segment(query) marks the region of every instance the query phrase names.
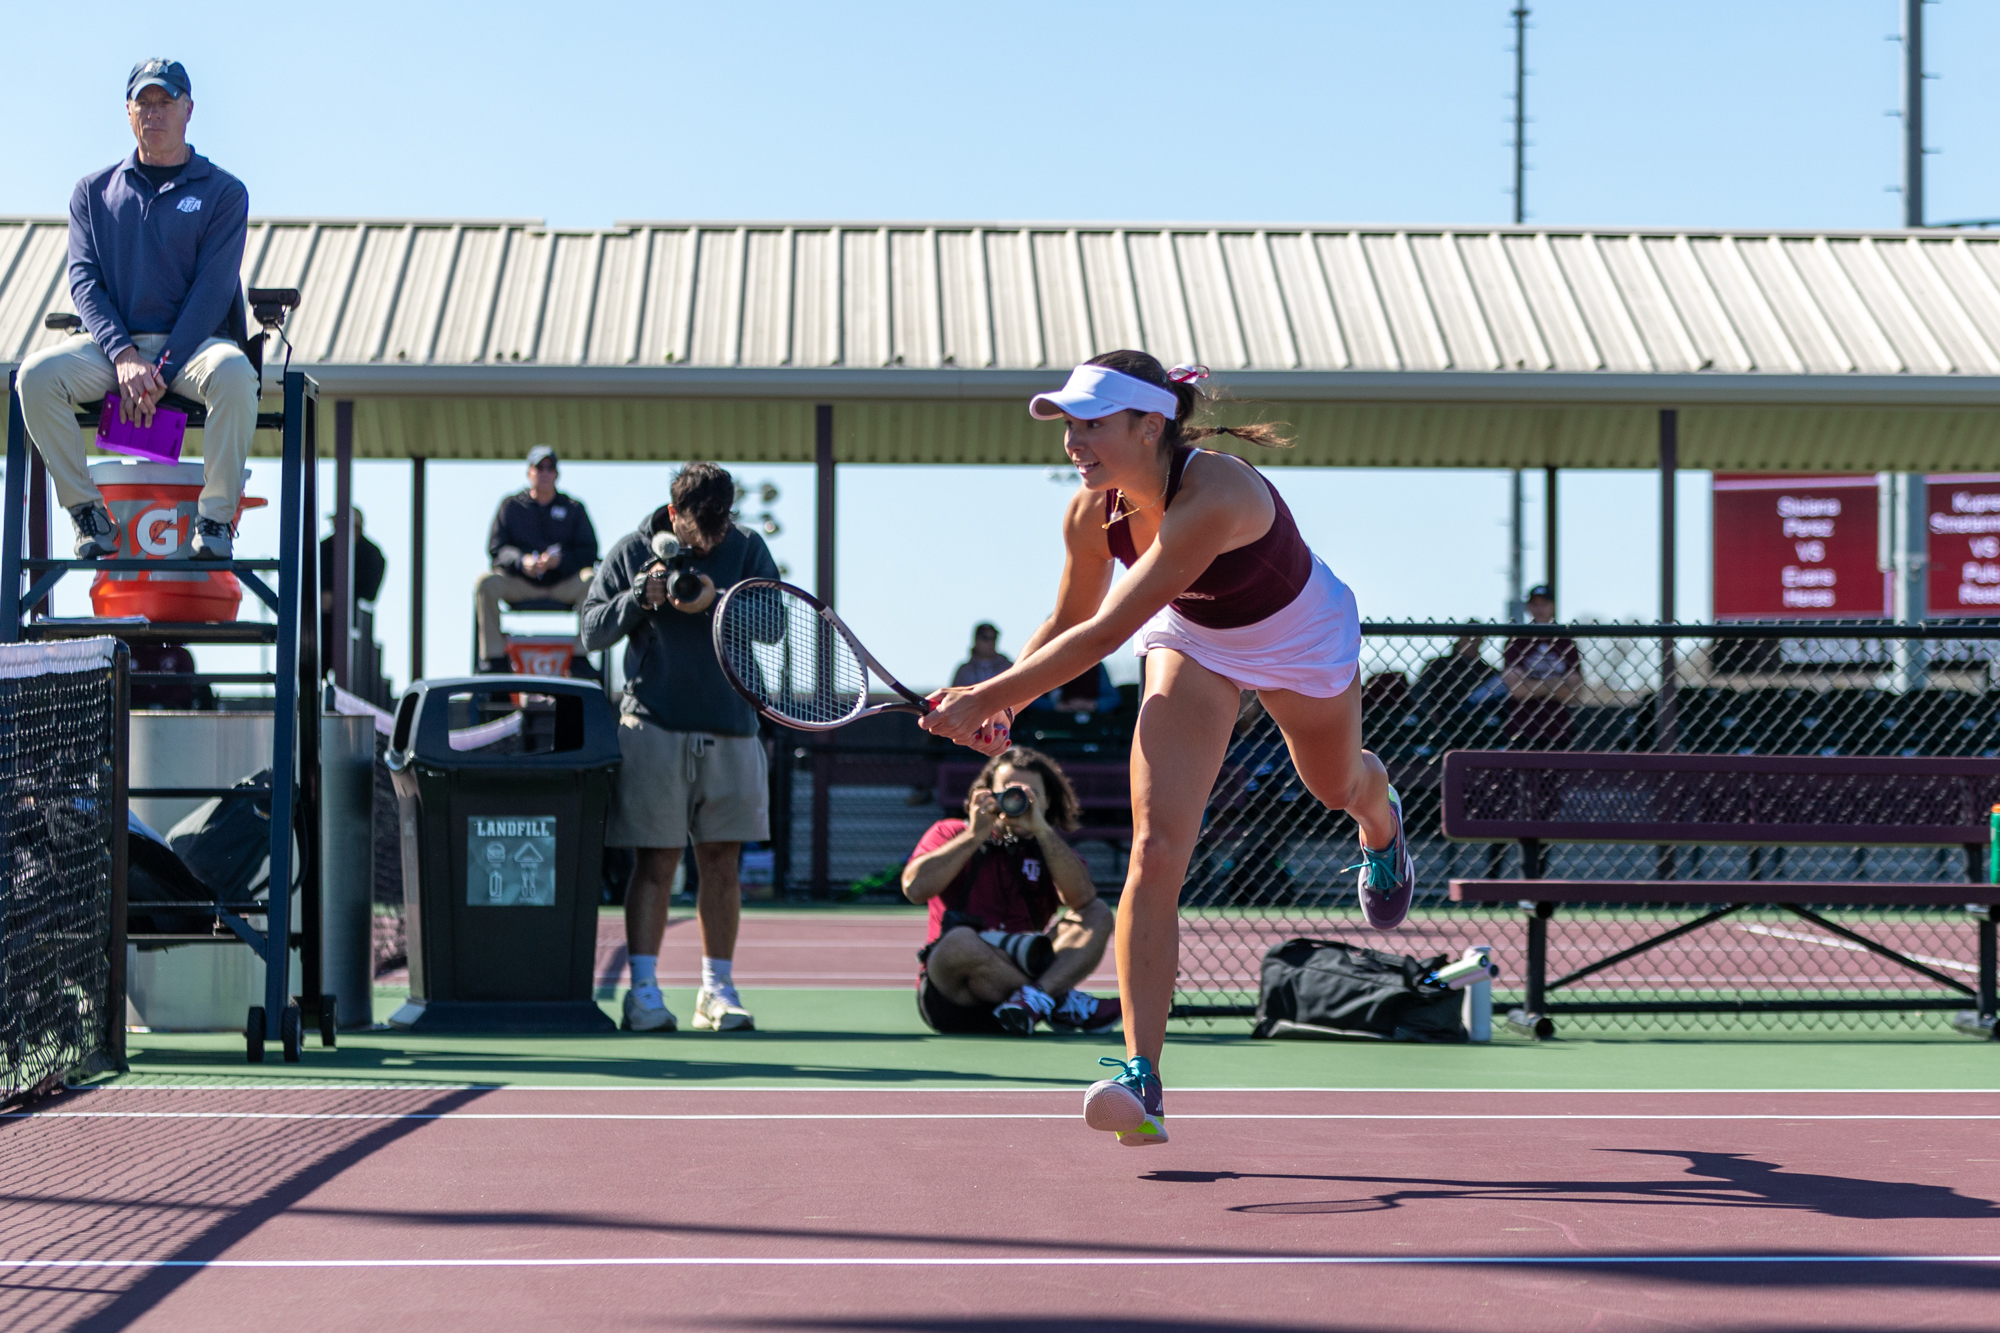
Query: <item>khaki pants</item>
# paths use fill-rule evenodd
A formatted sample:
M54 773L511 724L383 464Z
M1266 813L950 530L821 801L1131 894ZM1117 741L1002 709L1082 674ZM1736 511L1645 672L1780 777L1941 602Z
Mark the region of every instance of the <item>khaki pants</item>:
M475 592L479 653L482 660L504 657L506 653L505 639L500 620L502 601L512 603L533 600L556 600L575 608L585 599L589 586L587 570L554 585L540 585L518 575L499 570L490 570L477 578Z
M118 385L112 363L89 335L76 334L26 359L17 380L27 429L47 467L60 504L66 509L103 499L89 475L84 434L74 418L78 407L97 404ZM248 358L236 344L220 337L205 340L169 386L174 393L203 403L208 409L202 444L205 484L198 503L201 517L234 525L258 414L259 380ZM141 355L155 362L167 341L166 334L138 334L132 339Z

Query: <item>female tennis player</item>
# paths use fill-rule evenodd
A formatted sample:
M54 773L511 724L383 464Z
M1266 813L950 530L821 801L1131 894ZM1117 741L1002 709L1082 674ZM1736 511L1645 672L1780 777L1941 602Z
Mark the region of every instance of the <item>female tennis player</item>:
M1145 352L1116 350L1075 368L1063 389L1030 399L1031 416L1066 422L1065 450L1083 480L1064 517L1066 561L1054 612L1025 645L1017 665L975 686L938 691L924 729L965 744L1006 714L1087 670L1136 634L1145 685L1130 759L1134 844L1114 937L1128 1053L1121 1075L1090 1086L1085 1121L1130 1146L1166 1142L1159 1065L1178 962L1178 898L1237 713L1242 690L1254 690L1283 733L1300 778L1320 802L1356 817L1362 840L1358 895L1367 923L1385 931L1400 924L1408 911L1415 871L1402 830L1400 802L1378 757L1362 748L1358 617L1352 592L1306 546L1284 501L1257 470L1234 456L1192 447L1220 433L1267 447L1289 444L1271 424L1215 428L1191 423L1206 403L1200 367L1165 368ZM1131 571L1113 586L1114 561Z

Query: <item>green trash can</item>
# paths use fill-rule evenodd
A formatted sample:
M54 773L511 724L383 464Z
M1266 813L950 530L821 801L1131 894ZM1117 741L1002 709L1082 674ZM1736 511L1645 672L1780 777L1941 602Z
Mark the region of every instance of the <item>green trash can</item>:
M415 682L399 703L386 760L398 799L411 998L389 1021L399 1028L421 1032L490 1033L606 1032L616 1026L593 999L604 831L619 757L616 714L599 685L569 679L483 676Z

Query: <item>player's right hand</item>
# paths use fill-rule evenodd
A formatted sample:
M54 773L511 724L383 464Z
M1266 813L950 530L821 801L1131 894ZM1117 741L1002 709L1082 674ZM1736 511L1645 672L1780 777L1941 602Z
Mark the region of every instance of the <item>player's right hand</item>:
M971 831L976 842L983 842L991 833L1001 818L995 793L988 789L981 789L972 793L970 801Z

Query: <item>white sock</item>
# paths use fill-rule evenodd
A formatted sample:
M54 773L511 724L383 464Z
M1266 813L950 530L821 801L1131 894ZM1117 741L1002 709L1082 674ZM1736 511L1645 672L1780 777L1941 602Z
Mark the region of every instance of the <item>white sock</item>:
M733 988L732 973L733 960L712 958L706 956L702 957L702 986L707 989L714 990Z
M647 986L657 987L656 975L658 955L631 955L629 959L631 988L635 990Z

